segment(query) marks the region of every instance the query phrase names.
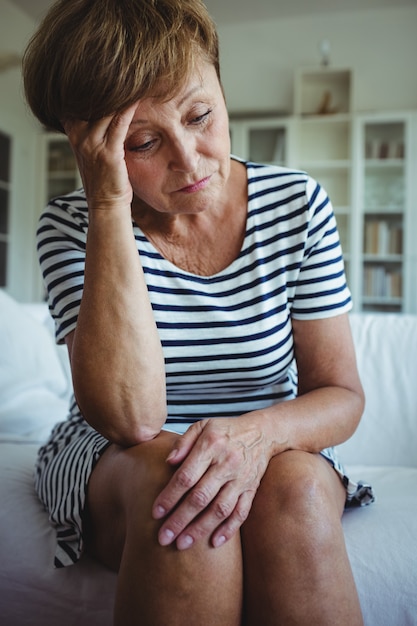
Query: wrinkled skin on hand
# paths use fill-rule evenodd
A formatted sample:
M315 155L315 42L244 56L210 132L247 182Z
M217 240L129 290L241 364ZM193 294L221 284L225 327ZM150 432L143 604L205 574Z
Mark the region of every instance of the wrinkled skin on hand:
M130 208L133 196L133 192L129 180L125 157L124 144L129 127L138 105L137 102L119 114L107 117L93 123L77 120L66 120L63 125L75 156L83 183L89 208L105 209L111 207L123 205Z
M159 541L162 546L176 542L178 549L186 549L199 540L207 538L215 548L222 545L236 533L248 516L258 487L272 455L270 445L252 413L237 418L220 418L200 421L192 425L184 435L178 438L177 445L166 461L179 466L172 478L154 503L153 516L157 519L165 518L159 533Z

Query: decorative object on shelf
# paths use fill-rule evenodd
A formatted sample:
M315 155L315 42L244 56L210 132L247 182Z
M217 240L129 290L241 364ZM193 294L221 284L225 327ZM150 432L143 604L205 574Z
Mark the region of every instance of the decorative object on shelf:
M319 67L313 68L300 68L297 72L295 86L295 113L300 115L307 116L332 113L348 114L351 110L352 84L352 73L350 69L344 69L334 68L323 64Z
M403 141L399 140L384 141L376 138L376 139L367 140L365 146L365 157L368 159L404 159L404 145Z
M324 39L319 42L319 48L321 60L321 63L322 67L327 67L330 63L330 52L331 48L329 39Z
M332 93L327 89L323 94L322 100L317 110L317 114L321 115L325 115L332 114L339 112L338 107L332 106Z

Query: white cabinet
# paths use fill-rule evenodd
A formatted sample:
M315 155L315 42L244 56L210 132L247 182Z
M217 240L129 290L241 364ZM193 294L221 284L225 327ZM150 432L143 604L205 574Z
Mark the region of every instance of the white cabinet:
M291 121L286 118L264 115L260 117L248 117L239 118L239 116L231 117L230 124L230 128L232 147L232 152L241 157L253 161L263 163L273 163L277 165L285 165L290 159L290 132Z
M353 226L352 189L352 117L350 113L352 97L352 72L348 69L336 69L325 67L300 69L295 75L295 96L294 115L282 118L271 115L240 117L231 115L231 127L232 151L246 159L267 163L280 164L306 171L317 180L326 189L333 203L344 253L347 274L349 279L351 262L351 243Z
M303 117L297 117L294 126L294 137L293 160L291 166L306 171L325 188L331 199L336 217L345 260L347 274L349 279L351 260L352 208L352 125L351 117L347 114L330 115Z
M76 161L67 138L65 135L51 132L44 132L38 138L37 150L39 157L39 170L40 172L39 183L37 190L37 210L36 223L33 230L36 230L38 218L50 200L55 197L67 194L82 186L81 180L76 163ZM37 277L36 284L34 288L35 292L33 299L41 301L45 299L45 294L43 282L39 273ZM35 254L36 262L36 267L38 267L37 254Z
M41 138L41 151L43 156L44 172L40 201L42 205L46 205L51 198L66 194L81 186L81 181L76 162L69 143L65 135L54 133L45 133Z
M385 312L417 312L417 112L399 112L363 114L349 112L352 90L352 77L349 71L320 69L316 71L302 71L296 76L295 114L287 117L279 117L268 114L244 117L231 115L232 152L243 158L260 162L280 164L306 171L321 183L331 198L337 221L345 260L348 282L351 289L355 309ZM317 114L326 101L330 109Z
M362 233L357 233L361 248L356 251L361 261L358 277L360 302L363 310L406 312L417 312L415 276L416 254L415 234L416 230L416 181L417 167L414 131L415 115L411 113L372 114L359 117L355 121L356 159L356 199Z

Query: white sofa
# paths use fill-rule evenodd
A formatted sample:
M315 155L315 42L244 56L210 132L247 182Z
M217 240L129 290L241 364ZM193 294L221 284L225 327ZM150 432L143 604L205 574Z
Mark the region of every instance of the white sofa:
M55 421L65 417L71 386L65 348L54 346L46 305L19 305L0 290L0 613L0 624L7 626L111 626L116 576L86 556L76 566L60 570L53 569L54 532L33 488L33 466L39 443L46 437ZM367 626L417 626L417 317L394 315L352 314L351 319L360 370L367 397L367 406L361 423L353 438L339 448L341 456L353 476L373 484L378 500L370 506L348 511L343 520L348 550Z

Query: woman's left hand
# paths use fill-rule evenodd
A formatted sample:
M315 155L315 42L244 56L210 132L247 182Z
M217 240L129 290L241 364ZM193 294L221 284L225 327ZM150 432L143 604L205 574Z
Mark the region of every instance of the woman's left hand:
M162 546L175 542L179 550L189 548L197 541L204 538L210 538L212 545L218 547L230 539L239 529L249 514L255 494L272 455L268 441L253 413L239 418L222 418L200 421L192 425L184 435L178 438L177 445L166 461L172 464L181 464L170 481L157 498L153 507L153 518L158 519L166 518L159 532L159 541Z

